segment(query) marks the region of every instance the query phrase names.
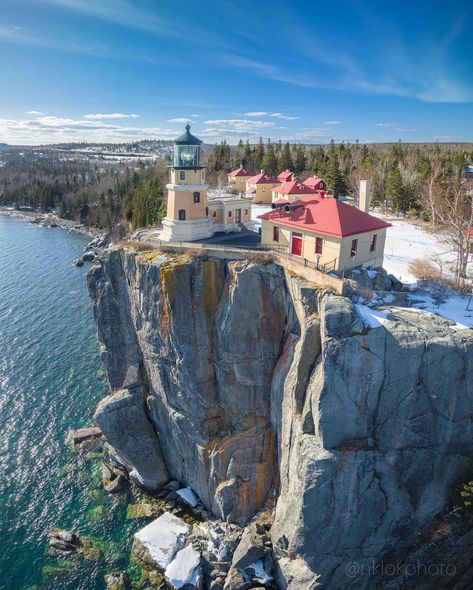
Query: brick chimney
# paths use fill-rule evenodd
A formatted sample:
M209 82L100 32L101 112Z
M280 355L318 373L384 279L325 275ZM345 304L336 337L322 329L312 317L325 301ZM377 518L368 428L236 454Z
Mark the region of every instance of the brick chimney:
M359 199L359 209L366 213L369 213L370 198L371 188L371 180L360 180Z

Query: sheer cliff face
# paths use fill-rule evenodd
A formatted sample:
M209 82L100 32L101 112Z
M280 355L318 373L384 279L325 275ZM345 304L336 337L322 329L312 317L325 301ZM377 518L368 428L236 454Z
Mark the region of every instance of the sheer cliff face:
M270 407L272 375L289 335L299 330L283 274L278 267L247 265L237 262L226 264L220 260L198 261L188 263L162 258L149 263L133 254L115 251L105 260L103 267L92 270L90 281L105 366L112 389L145 386L145 411L157 434L156 440L170 476L190 485L217 516L242 522L263 506L270 490L277 482L276 433L270 422ZM155 482L144 478L129 452L125 458L151 488ZM98 412L98 422L103 425L103 412Z
M186 262L161 256L152 261L127 251L113 251L90 273L89 280L103 357L113 395L101 402L96 417L107 437L138 480L152 489L171 476L191 486L218 517L243 522L277 499L272 536L284 586L312 589L316 579L331 588L370 587L368 577L347 579L345 567L348 562L371 565L381 558L402 558L417 535L443 507L454 482L473 472L473 337L470 331L456 331L444 320L416 312L398 311L377 329L365 330L353 304L347 298L320 293L300 279L288 276L277 266L215 260Z

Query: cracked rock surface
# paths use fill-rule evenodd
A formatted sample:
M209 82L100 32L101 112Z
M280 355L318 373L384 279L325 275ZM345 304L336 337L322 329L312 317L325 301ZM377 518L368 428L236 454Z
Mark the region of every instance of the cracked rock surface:
M473 331L454 330L449 321L416 311L395 310L380 327L367 329L350 299L320 291L276 265L214 259L185 260L177 256L157 255L153 259L121 248L106 252L100 264L93 267L88 277L102 353L112 395L100 403L100 412L107 413L109 403L118 409L124 406L113 397L135 395L134 412L124 438L102 420L103 433L129 468L156 481L172 478L192 488L215 517L245 525L260 510L274 510L271 536L277 582L281 588L311 590L318 583L327 588L374 588L376 574L347 577L346 566L353 562L361 565L403 559L417 536L426 530L445 506L454 484L473 473Z

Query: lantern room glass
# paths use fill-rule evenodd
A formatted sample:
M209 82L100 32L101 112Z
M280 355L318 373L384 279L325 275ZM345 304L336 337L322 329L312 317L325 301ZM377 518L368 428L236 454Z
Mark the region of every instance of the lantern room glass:
M200 166L200 146L196 145L175 145L174 152L174 166L179 167L183 167L194 168Z

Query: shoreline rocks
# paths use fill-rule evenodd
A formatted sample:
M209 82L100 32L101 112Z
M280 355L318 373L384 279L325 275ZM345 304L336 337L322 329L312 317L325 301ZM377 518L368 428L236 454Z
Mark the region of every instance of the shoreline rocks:
M90 445L94 445L98 442L103 440L103 434L100 428L96 427L88 427L69 431L67 438L67 442L75 449L80 449Z
M76 533L62 529L54 528L50 534L49 545L55 550L61 553L70 554L75 552L79 552L82 548L83 544L80 538Z

